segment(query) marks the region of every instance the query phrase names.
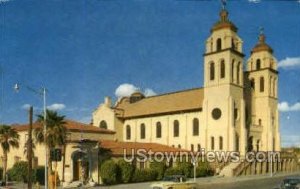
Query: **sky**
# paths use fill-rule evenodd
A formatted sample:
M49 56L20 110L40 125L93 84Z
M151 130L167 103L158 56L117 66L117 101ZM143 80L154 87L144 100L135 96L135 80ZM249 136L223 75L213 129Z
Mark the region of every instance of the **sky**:
M220 2L216 0L133 0L111 1L89 0L0 0L0 112L0 122L7 124L27 122L28 118L27 108L30 104L34 106L35 114L40 113L43 105L41 96L28 89L28 87L39 91L43 87L47 88L47 105L49 109L55 110L71 119L89 123L93 112L103 100L105 96L110 96L115 100L136 90L140 90L148 96L203 86L203 57L205 41L210 34L210 28L219 18L218 14L221 8ZM279 99L280 121L283 146L300 146L300 41L300 2L296 1L246 0L233 0L226 3L230 19L239 28L238 35L242 38L244 43L243 50L247 60L249 53L256 43L260 27L263 27L268 43L274 50L274 55L279 63ZM15 83L19 83L20 88L19 92L14 92L13 87Z

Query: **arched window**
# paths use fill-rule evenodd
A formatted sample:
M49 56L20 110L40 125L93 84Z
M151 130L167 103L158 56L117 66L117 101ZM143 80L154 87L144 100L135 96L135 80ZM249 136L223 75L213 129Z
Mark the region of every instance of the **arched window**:
M222 150L223 150L223 137L220 136L219 139L219 149Z
M258 59L256 61L256 70L260 70L261 68L261 61L262 60Z
M260 92L264 92L264 77L260 77Z
M213 61L211 64L210 62L210 80L214 80L215 76L215 65Z
M127 125L126 128L126 139L129 140L131 139L131 129L130 125Z
M235 43L233 37L231 43L232 49L236 49Z
M275 98L276 96L276 78L274 78L273 83L273 94Z
M174 137L179 137L179 121L177 120L175 120L173 124L173 133Z
M257 140L256 149L257 152L259 152L260 148L259 149L260 144L260 140Z
M258 121L258 125L261 126L262 124L262 120L260 118Z
M146 134L146 130L145 125L143 122L140 126L140 137L141 139L145 139Z
M216 50L219 51L222 49L222 43L221 38L218 38L216 42L217 48Z
M239 141L239 136L236 132L236 139L235 137L236 147L236 151L239 151L240 146Z
M107 129L107 124L105 120L102 120L100 123L100 128Z
M214 150L214 146L215 148L214 143L214 137L211 137L211 150Z
M162 130L161 125L161 124L162 123L158 122L156 124L156 138L161 138L162 134L161 133L161 128Z
M235 61L233 58L231 66L231 79L233 83L234 81L234 74L235 68L234 70L235 65Z
M251 89L255 90L255 79L253 77L250 82L251 82L250 85L251 85Z
M193 136L199 136L199 120L196 118L194 118L193 121Z
M181 149L181 145L179 143L178 148Z
M221 78L225 78L225 61L223 60L221 61L221 65L220 70L221 68L220 76Z
M239 62L237 66L237 78L236 76L237 80L237 84L240 84L240 75L241 63Z
M200 152L201 150L201 145L199 143L197 146L197 151Z
M191 144L191 149L192 153L194 150L194 146L195 145Z

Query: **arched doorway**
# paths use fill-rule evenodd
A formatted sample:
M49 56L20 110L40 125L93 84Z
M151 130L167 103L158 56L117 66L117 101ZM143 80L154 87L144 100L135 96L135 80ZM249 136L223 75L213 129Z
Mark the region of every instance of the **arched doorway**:
M73 176L73 181L81 181L85 182L88 179L89 175L89 162L86 153L79 150L76 151L72 153L72 154Z

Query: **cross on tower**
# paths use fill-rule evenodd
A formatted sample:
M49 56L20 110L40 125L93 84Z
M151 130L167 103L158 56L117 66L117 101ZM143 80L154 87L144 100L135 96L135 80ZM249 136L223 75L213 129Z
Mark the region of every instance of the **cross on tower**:
M260 35L263 35L264 33L264 27L260 27L259 30Z
M222 5L222 9L225 10L227 2L226 0L221 0Z

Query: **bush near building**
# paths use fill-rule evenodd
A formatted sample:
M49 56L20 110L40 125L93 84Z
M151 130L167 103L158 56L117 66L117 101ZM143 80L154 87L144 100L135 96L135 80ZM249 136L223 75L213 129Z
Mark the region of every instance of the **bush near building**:
M141 182L152 181L156 180L157 176L157 172L153 170L149 169L135 169L132 179L133 182Z
M122 159L118 161L117 165L119 169L117 170L121 173L118 174L120 178L119 181L123 183L129 183L131 181L134 170L134 167L129 163Z
M24 161L20 161L20 162L15 163L12 168L7 171L8 177L9 180L12 181L23 182L27 183L28 179L28 162ZM45 170L43 166L38 166L37 168L32 170L32 181L34 182L38 182L38 183L43 185L45 181L44 173L44 169Z
M188 162L177 163L175 167L171 167L167 168L165 162L150 162L150 168L143 169L139 169L135 167L131 164L122 159L116 162L111 159L103 161L100 167L100 171L103 183L109 185L121 183L125 183L144 182L158 180L162 180L164 176L179 175L184 175L189 178L194 177L194 168L192 164ZM203 162L199 162L199 163L196 169L196 177L202 177L214 175L209 163Z
M157 172L157 175L156 180L161 180L163 179L166 168L167 168L165 162L154 162L150 163L150 169L153 170Z
M117 184L118 182L118 177L117 179L118 171L118 167L116 163L112 160L106 160L108 161L104 161L100 168L100 172L102 177L103 182L108 185Z

